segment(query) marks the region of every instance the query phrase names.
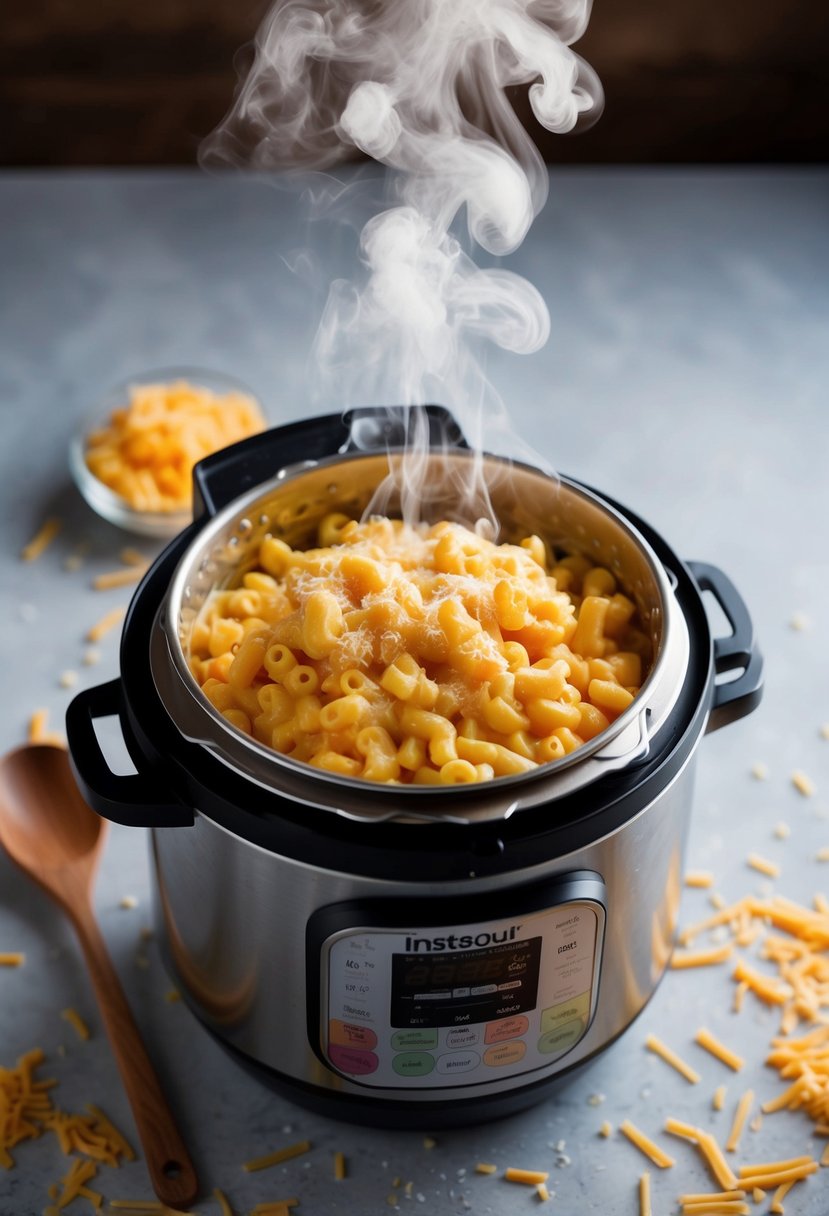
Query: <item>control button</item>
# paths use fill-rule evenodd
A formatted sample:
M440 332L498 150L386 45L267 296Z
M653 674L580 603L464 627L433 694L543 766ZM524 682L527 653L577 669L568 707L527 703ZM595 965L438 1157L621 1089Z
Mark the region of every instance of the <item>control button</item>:
M392 1067L399 1076L421 1077L429 1074L435 1067L435 1058L427 1052L409 1052L395 1055L392 1059Z
M335 1068L344 1073L355 1076L363 1076L375 1072L379 1066L379 1061L377 1056L374 1052L361 1050L337 1044L330 1044L328 1051L328 1057Z
M498 991L497 985L490 984L488 985L484 985L471 988L471 995L475 996L482 995L488 995Z
M522 987L523 981L521 980L515 980L507 982L498 985L498 991L507 991Z
M490 1044L518 1038L529 1029L529 1020L523 1015L503 1019L499 1021L489 1023L486 1028L485 1035L485 1043Z
M480 1063L480 1055L473 1051L454 1051L437 1057L437 1072L444 1075L468 1072L478 1067Z
M484 1054L484 1064L493 1067L500 1067L516 1063L523 1059L526 1051L526 1043L521 1040L515 1040L496 1046L489 1047Z
M415 993L413 999L418 1001L427 1000L444 1000L451 999L452 994L450 990L441 990L422 993Z
M578 1019L566 1023L542 1034L538 1041L538 1051L543 1054L562 1053L572 1047L581 1037L585 1028L584 1020Z
M469 997L471 991L469 987L459 987L452 990L452 994L453 998Z
M438 1029L413 1029L399 1031L393 1034L391 1041L392 1048L396 1051L427 1049L438 1047Z
M329 1042L337 1045L371 1049L377 1045L377 1035L370 1027L350 1024L333 1018L329 1023Z
M590 999L590 989L566 1002L544 1009L541 1015L541 1028L542 1034L576 1018L580 1018L586 1021L589 1013Z
M472 1047L478 1043L480 1035L478 1029L466 1028L459 1028L446 1031L446 1047L452 1049L458 1049Z

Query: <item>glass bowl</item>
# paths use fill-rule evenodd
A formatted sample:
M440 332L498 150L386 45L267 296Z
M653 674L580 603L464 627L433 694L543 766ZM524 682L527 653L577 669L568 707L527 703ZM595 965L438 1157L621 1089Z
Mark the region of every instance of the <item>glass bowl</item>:
M171 538L184 529L192 520L192 507L164 511L138 509L95 475L85 462L89 435L109 425L113 411L128 405L131 389L152 384L168 384L175 381L185 381L191 385L209 390L217 395L224 395L231 392L242 393L253 400L262 413L261 402L257 394L235 376L195 367L172 367L149 371L122 381L115 385L102 397L71 440L69 451L69 466L74 481L84 499L95 512L111 523L135 534L159 538Z

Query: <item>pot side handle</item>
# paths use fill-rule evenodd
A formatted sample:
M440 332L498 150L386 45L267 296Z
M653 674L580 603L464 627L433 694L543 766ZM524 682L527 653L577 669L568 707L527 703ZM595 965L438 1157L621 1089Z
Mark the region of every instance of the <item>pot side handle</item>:
M117 678L110 682L84 690L75 696L67 709L66 728L70 761L77 784L86 801L102 817L118 824L146 827L193 826L194 811L180 802L164 801L152 781L140 773L119 775L112 772L101 748L94 726L95 719L118 715L121 695L121 680Z
M711 708L706 729L709 733L752 712L761 701L763 682L763 658L755 639L753 625L746 604L730 579L717 567L707 563L693 561L686 563L701 592L711 592L732 628L731 634L713 638L713 656L716 675L736 671L740 673L735 679L715 683Z
M405 445L413 432L413 410L400 406L358 407L345 412L281 425L236 443L200 461L193 470L194 517L213 516L228 503L249 489L276 476L281 470L294 465L308 465L340 453L356 451L374 452ZM466 441L452 414L443 406L427 404L424 408L429 427L430 447L466 448Z

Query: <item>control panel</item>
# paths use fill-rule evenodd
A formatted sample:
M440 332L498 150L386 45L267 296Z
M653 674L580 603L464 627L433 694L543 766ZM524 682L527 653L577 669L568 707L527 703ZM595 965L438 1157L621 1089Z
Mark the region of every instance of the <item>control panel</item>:
M482 1084L548 1067L570 1051L585 1034L595 1008L606 910L601 899L582 897L507 918L448 925L384 927L362 923L344 927L325 936L320 948L320 1045L323 1058L335 1071L360 1084L380 1088L430 1088ZM591 896L604 884L589 883Z

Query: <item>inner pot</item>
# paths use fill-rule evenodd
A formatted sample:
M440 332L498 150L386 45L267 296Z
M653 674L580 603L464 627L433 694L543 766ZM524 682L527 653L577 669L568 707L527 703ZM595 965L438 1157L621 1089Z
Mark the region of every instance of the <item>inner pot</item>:
M316 547L319 522L331 511L358 519L375 506L382 486L382 513L399 518L403 450L374 454L352 453L283 469L275 476L232 501L201 529L180 562L160 611L151 644L151 667L157 690L183 736L211 750L224 764L281 796L358 819L433 820L439 816L465 822L507 817L518 810L560 796L645 756L651 739L669 715L679 693L688 663L689 640L684 616L675 601L672 580L644 537L610 504L578 484L502 458L459 450L429 452L423 482L430 490L420 514L428 524L450 519L474 527L475 519L458 518L459 489L484 481L500 530L496 540L511 543L536 533L557 553L580 554L612 571L623 591L636 603L640 626L649 636L653 658L645 681L635 700L606 730L571 753L532 771L465 786L383 785L318 769L271 749L231 725L207 700L190 670L190 639L194 625L212 590L236 587L256 562L260 543L269 534L298 549Z

